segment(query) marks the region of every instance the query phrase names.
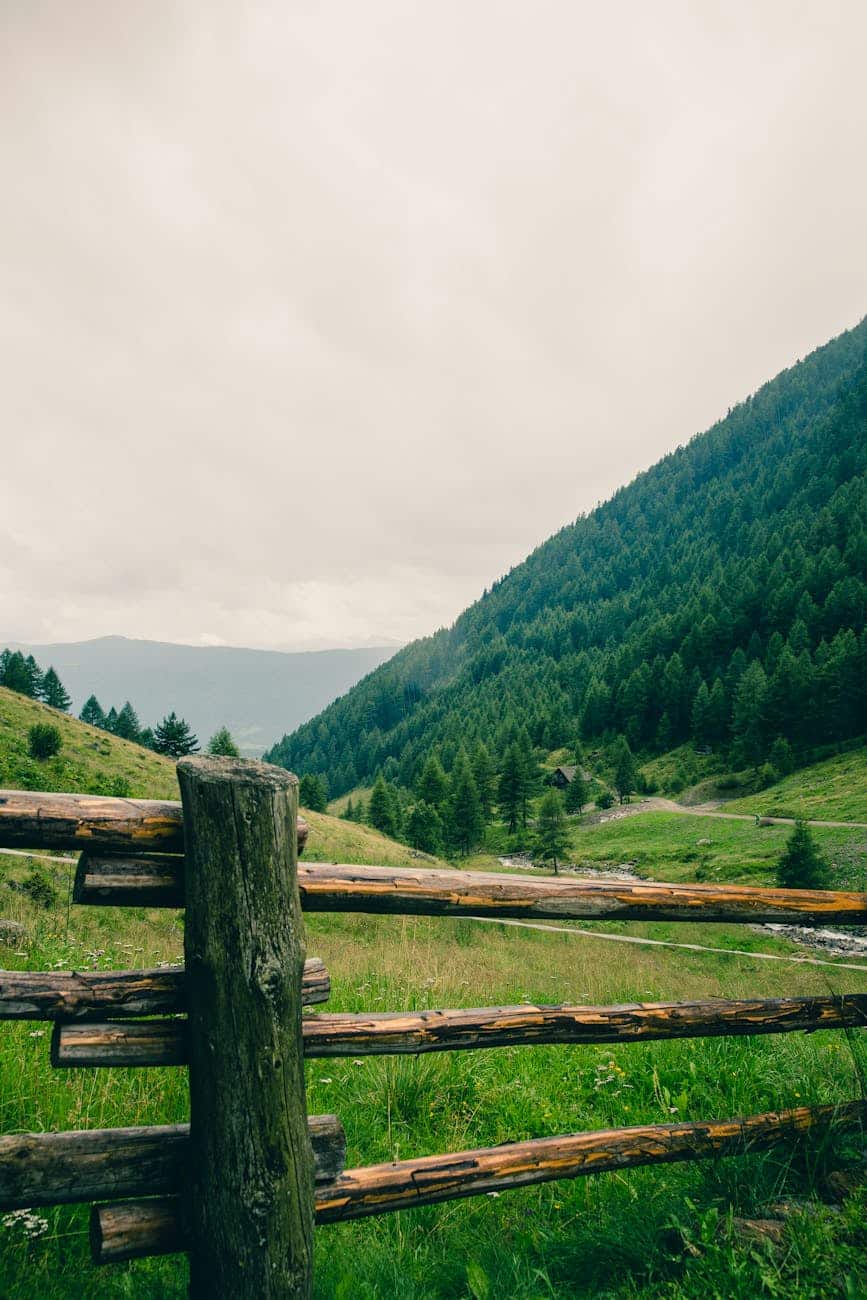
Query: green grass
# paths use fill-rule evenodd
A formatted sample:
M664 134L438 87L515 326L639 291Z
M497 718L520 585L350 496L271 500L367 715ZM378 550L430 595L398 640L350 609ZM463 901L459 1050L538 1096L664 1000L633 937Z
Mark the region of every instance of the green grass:
M132 796L175 799L179 797L173 762L142 747L85 724L61 712L0 686L0 788L113 794L122 791ZM55 725L61 733L62 749L58 755L45 761L36 761L28 755L27 732L33 724L46 722Z
M862 1169L864 1137L831 1134L760 1155L608 1174L317 1229L315 1293L319 1300L377 1297L413 1300L562 1297L851 1297L867 1293L867 1244L863 1192L833 1213L823 1208L833 1171ZM519 1048L407 1058L313 1061L307 1066L309 1110L338 1112L347 1130L349 1164L355 1165L584 1129L677 1119L724 1118L783 1106L857 1098L867 1069L865 1037L827 1033L616 1046ZM855 991L865 986L858 972L766 962L736 955L635 948L574 936L444 919L310 915L307 951L326 959L334 985L329 1009L372 1010L573 1000L590 1004L617 1001ZM0 1024L0 1132L173 1122L188 1115L184 1070L50 1070L48 1025ZM168 911L66 907L72 866L56 858L40 867L56 889L58 903L46 909L2 882L26 876L35 862L3 857L0 862L0 915L25 925L25 940L0 950L0 966L27 969L136 967L181 959L182 915ZM185 1261L175 1257L96 1269L89 1261L86 1206L42 1210L45 1235L27 1240L18 1227L0 1227L0 1294L7 1300L68 1300L81 1297L178 1300L188 1292ZM576 849L587 862L634 861L644 874L690 880L705 869L724 877L766 880L787 829L653 813L574 830ZM367 829L312 813L308 857L408 864L410 851ZM785 940L742 926L660 925L606 927L717 947L794 952ZM730 1217L760 1215L767 1204L785 1199L806 1203L811 1212L792 1218L781 1250L749 1244ZM822 832L822 842L855 872L867 832ZM87 752L90 730L70 722L70 753ZM163 769L138 794L165 793ZM90 770L81 780L110 781L113 769Z
M793 773L762 792L726 804L726 811L760 812L766 815L867 822L867 747L833 757Z
M572 834L573 858L580 866L632 865L641 874L658 880L723 882L744 881L771 885L776 866L792 828L785 825L756 826L753 822L666 812L649 812L626 815L603 823L576 827ZM812 834L832 865L833 887L848 889L867 889L867 829L815 827Z

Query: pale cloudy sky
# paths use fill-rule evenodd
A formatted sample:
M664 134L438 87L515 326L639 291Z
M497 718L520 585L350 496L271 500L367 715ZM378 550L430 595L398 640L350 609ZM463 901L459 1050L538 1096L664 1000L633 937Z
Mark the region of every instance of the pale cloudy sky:
M104 634L293 648L405 640L442 625L541 540L716 418L750 390L867 312L867 6L860 0L590 3L586 0L395 0L235 3L0 0L0 641L75 639Z

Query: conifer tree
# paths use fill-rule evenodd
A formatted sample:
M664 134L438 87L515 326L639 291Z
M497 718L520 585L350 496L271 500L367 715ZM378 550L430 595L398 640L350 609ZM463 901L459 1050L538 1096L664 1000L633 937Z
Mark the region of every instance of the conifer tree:
M67 712L71 703L70 697L64 688L54 668L51 665L42 678L40 689L40 696L46 704L61 711Z
M447 813L447 823L449 840L459 853L466 855L477 845L484 826L481 804L473 773L466 753L462 751L457 760L452 773Z
M79 715L80 719L87 724L104 729L105 725L105 715L95 695L91 694L85 703Z
M569 848L569 834L562 798L559 792L552 788L544 796L539 807L534 842L534 853L537 858L552 863L555 874L558 874L558 862L563 859Z
M367 816L370 826L393 838L396 834L393 803L383 776L380 772L377 777L371 793Z
M437 809L421 800L411 809L406 825L406 839L411 846L421 851L435 855L441 854L443 850L443 823Z
M207 752L212 755L218 755L236 758L240 756L240 752L228 728L224 725L215 732L208 743Z
M441 809L445 802L448 792L448 779L439 759L435 753L428 756L416 785L416 792L420 800L437 809Z
M817 847L809 826L804 820L798 820L787 842L785 850L778 863L776 875L778 885L782 888L824 889L829 886L829 871L827 861Z
M189 755L198 751L200 743L185 720L172 711L154 730L154 739L153 746L156 752L175 758Z
M112 705L105 716L104 723L104 729L109 732L114 733L117 725L118 715L116 708Z
M628 742L624 736L620 736L615 745L613 754L614 766L614 786L617 791L621 805L635 789L637 782L637 770L635 760Z
M127 700L117 716L113 730L117 736L134 742L139 739L141 729L138 717L130 702Z
M507 823L509 832L514 833L525 809L528 795L526 769L520 749L516 742L512 742L507 749L502 766L499 783L498 796L501 815Z
M478 793L483 818L485 822L490 821L496 789L496 783L494 766L487 747L483 742L479 741L474 748L471 766Z
M581 815L588 800L588 790L581 767L577 766L571 781L566 788L564 799L565 808L567 813Z
M325 812L327 808L328 796L328 788L324 777L312 774L305 774L300 778L299 789L299 802L303 808L316 812Z

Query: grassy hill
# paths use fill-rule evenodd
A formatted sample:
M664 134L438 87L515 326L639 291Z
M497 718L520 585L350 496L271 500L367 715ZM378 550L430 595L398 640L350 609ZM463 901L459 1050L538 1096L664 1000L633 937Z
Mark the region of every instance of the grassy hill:
M74 718L0 686L0 787L125 795L156 798L179 798L173 762L142 747L85 724ZM58 755L45 761L36 761L28 755L27 732L35 723L54 724L61 732L62 748Z

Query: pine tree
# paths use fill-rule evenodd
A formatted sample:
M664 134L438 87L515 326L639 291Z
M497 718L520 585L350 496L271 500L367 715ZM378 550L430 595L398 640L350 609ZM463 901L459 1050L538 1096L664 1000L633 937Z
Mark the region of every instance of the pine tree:
M154 730L153 748L159 753L175 758L189 755L198 751L200 743L185 720L178 717L173 710Z
M46 704L61 711L67 712L72 702L52 665L43 676L41 684L40 695Z
M829 871L827 861L818 849L808 824L803 820L799 820L787 842L785 850L778 863L776 875L778 885L783 888L823 889L829 886Z
M482 742L478 742L474 749L472 759L472 770L478 793L483 818L486 822L490 820L492 812L496 789L496 783L494 766L486 745Z
M370 826L393 838L396 834L393 805L388 788L381 773L377 777L371 793L367 816Z
M236 758L240 756L240 752L228 728L224 725L215 732L208 743L207 752L212 755L218 755Z
M118 713L113 730L117 736L134 742L138 741L141 731L139 719L131 703L127 700L119 713Z
M475 780L466 753L461 751L452 773L450 793L447 810L447 825L449 841L461 854L468 854L478 843L484 824L481 804Z
M437 755L433 754L428 756L416 785L416 792L420 800L437 809L441 809L445 802L448 792L448 778Z
M620 803L623 804L630 794L635 790L637 782L637 770L635 760L628 742L624 736L620 736L615 744L613 755L614 765L614 786L617 791Z
M558 861L562 859L569 849L569 835L562 797L556 789L550 789L543 798L539 807L534 842L534 855L543 861L552 861L555 874L558 874Z
M509 832L514 834L527 800L527 781L525 764L517 743L513 742L507 749L501 770L498 793L499 806L502 817L507 823Z
M35 659L32 654L27 656L25 662L25 666L28 682L28 688L25 693L36 700L42 697L42 692L44 676Z
M441 854L443 850L443 822L437 810L431 805L420 800L411 810L406 825L406 837L409 844L420 851L435 855Z
M18 651L12 652L6 649L2 666L3 672L1 684L12 691L27 696L35 697L32 672L22 653Z
M589 793L580 765L575 771L574 775L565 792L564 803L566 811L571 814L581 815L588 801Z
M736 755L739 761L758 767L765 755L765 717L767 694L767 679L761 663L755 659L746 669L740 678L734 692L732 730Z
M319 812L325 812L327 808L328 796L327 785L324 778L313 774L305 774L300 778L299 789L299 801L302 807L310 811Z
M82 721L90 725L104 729L105 725L105 715L96 697L92 694L85 703L81 711L79 716Z
M109 732L114 733L117 725L118 715L116 708L112 705L105 716L104 723L104 729Z

